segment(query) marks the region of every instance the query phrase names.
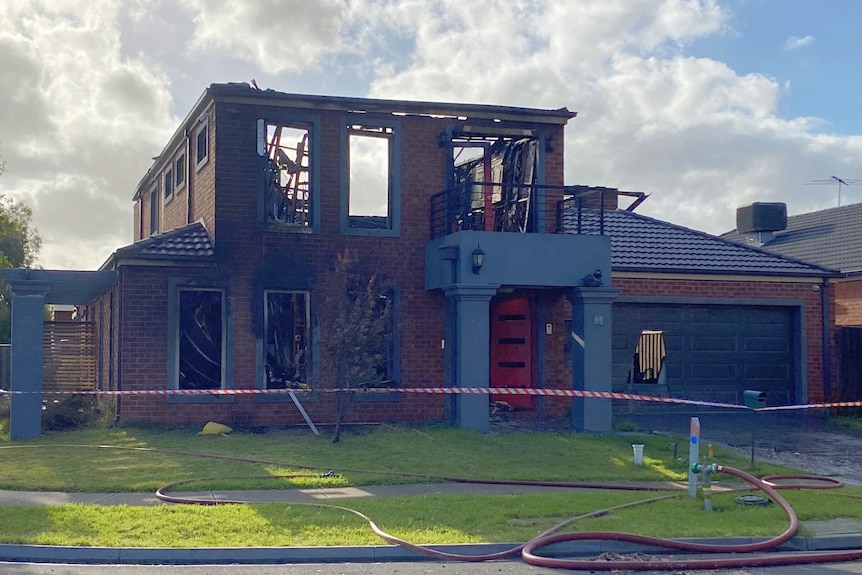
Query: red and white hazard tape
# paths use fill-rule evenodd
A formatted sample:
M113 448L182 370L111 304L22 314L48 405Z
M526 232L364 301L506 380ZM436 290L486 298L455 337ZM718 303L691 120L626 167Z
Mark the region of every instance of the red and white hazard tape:
M311 392L331 393L349 391L363 393L405 393L428 394L484 394L521 396L558 397L622 400L716 407L735 409L749 409L743 405L658 396L613 392L564 389L536 388L454 387L435 387L380 388L324 389L217 389L195 390L164 389L132 390L42 391L0 390L0 395L12 395L42 393L49 395L62 395L85 394L117 396L198 396L207 395L226 396L249 395L272 395ZM847 407L862 407L862 401L844 401L758 408L753 411L779 411Z

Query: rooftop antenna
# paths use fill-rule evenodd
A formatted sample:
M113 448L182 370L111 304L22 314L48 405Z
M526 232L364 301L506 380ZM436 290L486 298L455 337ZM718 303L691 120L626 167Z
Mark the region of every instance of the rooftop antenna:
M836 176L831 176L830 178L824 179L812 180L805 183L805 185L833 185L837 183L838 189L838 206L841 207L841 192L842 186L849 186L862 185L862 179L843 179Z

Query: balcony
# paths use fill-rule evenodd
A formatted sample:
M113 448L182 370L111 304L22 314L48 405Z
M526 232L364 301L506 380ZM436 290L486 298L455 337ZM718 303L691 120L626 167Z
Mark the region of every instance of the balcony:
M610 277L610 236L605 235L604 210L616 208L616 189L578 186L530 185L502 185L498 183L471 182L436 194L431 199L431 238L426 245L426 289L445 289L455 286L501 286L527 288L567 288L582 285L585 277L599 270L602 277ZM478 250L484 254L481 270L474 266L471 255Z
M434 194L430 200L430 235L432 239L462 231L509 232L525 234L530 233L562 233L604 235L604 210L616 208L618 189L600 187L546 185L536 184L504 184L493 182L467 182L456 187ZM588 209L592 215L587 226L584 214ZM599 215L597 226L595 214Z

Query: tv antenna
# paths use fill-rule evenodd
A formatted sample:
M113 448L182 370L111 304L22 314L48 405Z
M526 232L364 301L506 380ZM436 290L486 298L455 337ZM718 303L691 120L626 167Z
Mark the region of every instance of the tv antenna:
M805 185L835 185L837 182L838 192L838 206L841 207L841 194L842 186L849 186L862 185L862 179L843 179L836 176L831 176L830 178L824 179L812 180L805 183Z

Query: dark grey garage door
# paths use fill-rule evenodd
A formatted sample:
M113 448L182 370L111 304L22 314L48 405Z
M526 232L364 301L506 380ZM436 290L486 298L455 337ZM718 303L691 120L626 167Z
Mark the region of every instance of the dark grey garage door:
M640 335L644 330L663 330L666 352L665 364L669 392L675 397L739 404L743 402L742 393L746 388L767 391L767 405L784 405L794 403L795 361L793 329L794 308L766 306L686 305L631 303L613 304L613 390L666 394L668 389L654 384L628 384L627 377Z

